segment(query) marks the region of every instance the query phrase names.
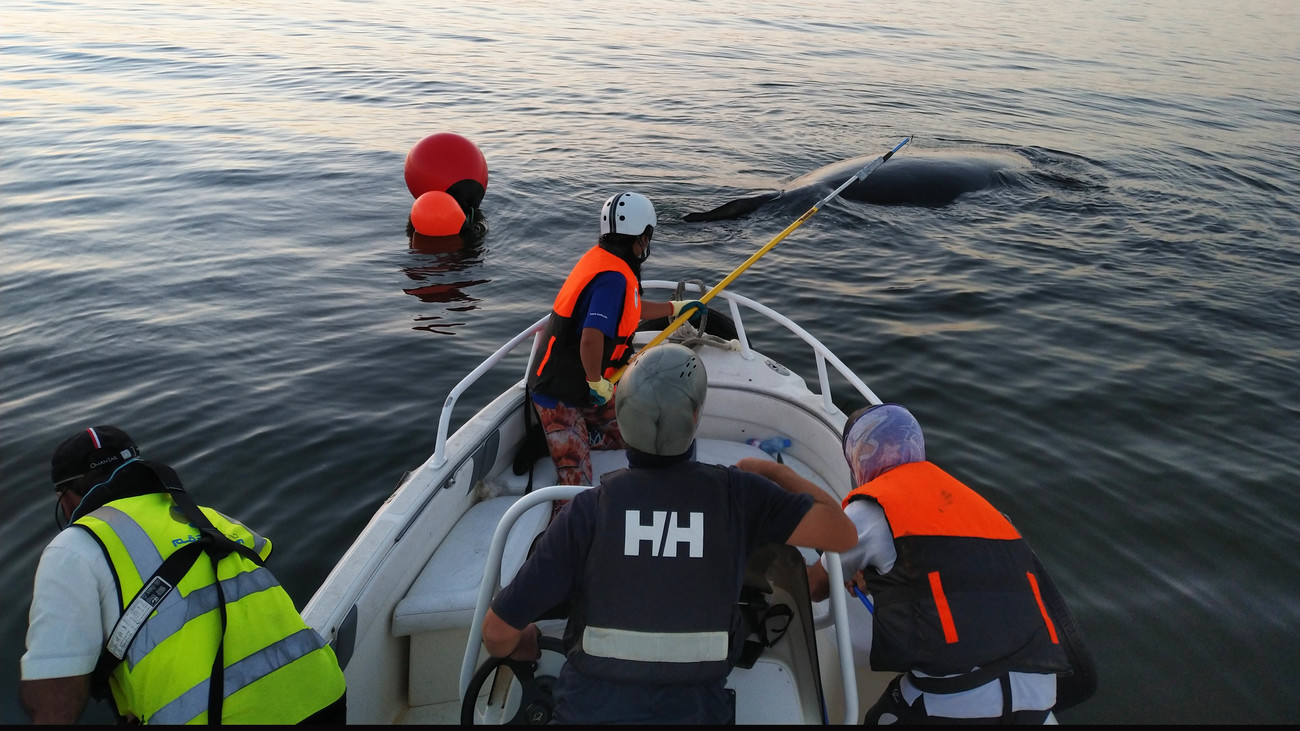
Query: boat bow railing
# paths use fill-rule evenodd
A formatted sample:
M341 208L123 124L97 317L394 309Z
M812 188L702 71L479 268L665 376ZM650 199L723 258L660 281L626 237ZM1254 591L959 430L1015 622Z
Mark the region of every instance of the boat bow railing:
M828 413L835 411L827 368L828 363L871 404L878 404L882 402L867 385L832 352L814 336L784 315L756 301L742 295L724 291L716 295L727 300L730 314L736 329L742 357L749 359L757 357L750 347L739 308L742 304L785 328L813 349L818 373L818 393L822 398L824 410ZM645 282L645 287L658 286L677 287L673 283L658 281ZM696 283L687 283L685 287L698 289L704 293L703 285Z
M542 318L510 340L482 362L459 382L449 393L440 414L435 449L431 465L436 468L442 466L446 461L446 444L448 437L452 412L460 396L486 373L491 370L523 342L531 336L538 337L549 316Z
M750 346L740 309L741 304L789 331L813 349L818 375L818 393L822 399L824 409L828 414L835 411L829 379L828 365L832 367L864 398L871 404L878 404L882 402L867 385L832 352L814 336L784 315L750 298L724 290L714 297L726 300L731 318L736 329L742 357L751 359L757 356ZM440 415L432 467L440 467L446 462L446 443L449 435L452 412L461 395L529 338L539 339L548 318L548 314L507 342L463 378L448 394ZM642 284L645 289L676 290L680 284L663 280L647 280ZM702 294L706 291L702 283L688 282L682 285L684 289L695 289ZM526 377L531 359L524 369Z

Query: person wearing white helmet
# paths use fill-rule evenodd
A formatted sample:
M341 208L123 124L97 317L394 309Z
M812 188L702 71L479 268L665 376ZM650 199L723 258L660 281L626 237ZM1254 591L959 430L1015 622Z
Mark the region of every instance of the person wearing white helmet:
M834 498L784 465L766 458L747 458L730 467L695 461L695 435L707 392L707 375L701 360L686 346L668 342L640 353L624 373L614 400L626 443L629 468L602 476L601 484L577 495L555 518L515 577L495 598L483 622L484 645L492 655L530 661L539 657L537 619L567 601L570 609L564 640L567 659L555 684L554 723L722 724L734 720L724 683L743 649L738 604L749 554L765 544L783 543L832 551L846 550L855 544L854 528Z
M910 412L898 404L880 404L861 409L848 418L843 433L843 451L857 486L842 502L859 535L857 545L840 556L851 588L866 607L850 621L856 651L860 635L868 641L870 666L875 670L900 672L865 716L866 724L1003 723L1038 724L1055 722L1053 713L1088 699L1096 689L1095 666L1069 611L1042 564L1010 521L976 492L927 460L922 430ZM829 595L828 574L820 561L809 568L810 595L817 601Z
M654 302L641 300L641 265L649 257L657 216L652 202L642 194L624 191L608 198L601 209L599 242L580 258L558 293L530 369L527 386L557 470L559 485L592 485L589 449L622 449L624 444L613 408L614 385L608 378L629 361L632 354L632 335L643 321L679 316L686 309L700 310L705 306L697 301Z

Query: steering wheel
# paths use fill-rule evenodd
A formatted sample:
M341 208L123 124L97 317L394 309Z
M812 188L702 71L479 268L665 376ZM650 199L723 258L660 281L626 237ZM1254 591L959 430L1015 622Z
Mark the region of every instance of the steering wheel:
M551 721L554 705L552 689L565 656L562 640L544 635L539 638L540 659L533 661L523 661L489 656L478 668L468 684L462 703L460 725L475 725L480 691L485 682L504 666L510 671L512 678L504 688L493 687L487 698L488 708L499 703L503 719L507 704L516 698L515 686L518 682L517 706L514 715L502 723L511 724L546 725ZM558 664L547 661L546 652L558 654L561 658ZM542 674L552 667L556 668L553 674Z

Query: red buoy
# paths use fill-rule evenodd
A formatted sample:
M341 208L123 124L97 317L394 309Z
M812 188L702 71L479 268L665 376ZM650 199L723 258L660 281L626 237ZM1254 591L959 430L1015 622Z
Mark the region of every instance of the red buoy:
M450 195L442 191L432 190L420 195L413 204L410 215L412 225L418 233L428 236L453 236L459 233L467 218L459 203Z
M485 193L488 181L488 171L485 159L479 148L467 138L454 133L445 132L426 136L413 146L406 157L404 169L405 180L411 194L416 198L430 191L444 192L452 196L465 211L478 207Z

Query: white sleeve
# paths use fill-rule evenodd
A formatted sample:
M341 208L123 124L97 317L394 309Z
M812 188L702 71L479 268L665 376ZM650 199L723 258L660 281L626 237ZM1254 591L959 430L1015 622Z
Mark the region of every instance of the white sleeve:
M880 574L887 573L893 566L897 558L891 531L883 509L872 500L859 499L852 502L845 508L845 513L855 525L858 535L858 541L855 547L841 554L841 559L846 581L858 570L865 570L869 566L873 568Z
M115 582L102 550L92 536L81 528L71 527L60 532L43 551L36 572L27 638L27 651L21 659L21 678L25 680L71 677L89 674L93 671L108 636L120 615L120 606Z

